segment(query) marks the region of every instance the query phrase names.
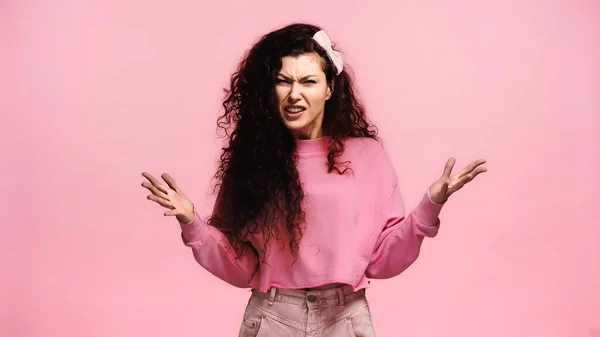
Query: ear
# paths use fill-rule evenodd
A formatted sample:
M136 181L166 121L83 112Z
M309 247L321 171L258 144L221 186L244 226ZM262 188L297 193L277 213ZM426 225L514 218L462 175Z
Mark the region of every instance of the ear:
M333 91L334 84L334 80L333 79L330 85L328 85L327 90L326 100L329 100L331 98Z

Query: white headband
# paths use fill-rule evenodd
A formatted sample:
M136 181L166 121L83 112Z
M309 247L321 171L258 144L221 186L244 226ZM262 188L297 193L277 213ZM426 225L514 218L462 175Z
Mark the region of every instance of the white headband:
M342 72L343 68L343 60L341 54L337 51L333 50L331 41L328 35L322 30L320 30L313 36L313 40L315 40L326 52L336 69L338 76Z

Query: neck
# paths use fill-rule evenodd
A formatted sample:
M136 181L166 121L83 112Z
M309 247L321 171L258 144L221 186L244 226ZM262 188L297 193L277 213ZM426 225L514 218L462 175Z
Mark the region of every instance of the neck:
M323 133L321 128L319 128L307 132L301 131L293 132L293 135L295 139L300 140L304 140L317 139L322 137Z

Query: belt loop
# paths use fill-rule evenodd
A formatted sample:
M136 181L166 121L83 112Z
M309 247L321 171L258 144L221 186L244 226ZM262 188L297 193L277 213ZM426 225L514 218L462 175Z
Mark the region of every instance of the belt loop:
M337 290L339 298L339 304L341 307L345 306L344 291L342 287L338 287Z
M269 297L268 302L269 305L273 305L276 293L276 289L275 287L271 287L270 293Z

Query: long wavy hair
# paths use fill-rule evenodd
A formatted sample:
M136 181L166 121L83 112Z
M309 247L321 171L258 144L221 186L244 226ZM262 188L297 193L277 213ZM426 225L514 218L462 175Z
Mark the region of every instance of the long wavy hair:
M304 194L297 169L296 141L281 119L278 109L275 90L276 79L282 65L282 57L315 53L321 56L326 79L332 90L332 96L325 104L322 131L329 141L327 160L329 172L333 174L345 174L350 171L349 162L337 162L344 151L344 139L350 137L366 137L377 139L377 130L367 119L363 105L357 96L347 64L341 74L336 75L334 66L324 50L311 37L322 28L307 24L292 24L263 36L246 54L231 77L230 88L225 90L225 98L223 102L224 113L218 118L217 125L228 139L228 145L224 147L215 177L217 181L216 189L220 186L216 210L208 220L209 224L221 229L228 237L239 258L246 248L252 248L247 241L246 235L260 233L268 240L272 237L279 238L279 227L283 223L292 254L296 259L302 232L302 224L305 214L302 208Z

